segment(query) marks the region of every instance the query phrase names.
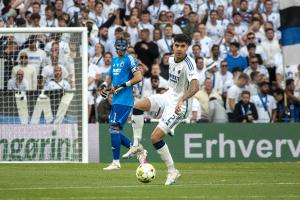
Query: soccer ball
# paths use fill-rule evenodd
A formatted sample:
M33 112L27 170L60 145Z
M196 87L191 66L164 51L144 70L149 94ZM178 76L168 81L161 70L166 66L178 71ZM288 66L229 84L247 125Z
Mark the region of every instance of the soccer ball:
M153 167L154 166L148 163L144 163L144 164L139 165L136 171L136 176L138 180L139 181L143 183L148 183L150 182L155 178L156 172L155 168Z

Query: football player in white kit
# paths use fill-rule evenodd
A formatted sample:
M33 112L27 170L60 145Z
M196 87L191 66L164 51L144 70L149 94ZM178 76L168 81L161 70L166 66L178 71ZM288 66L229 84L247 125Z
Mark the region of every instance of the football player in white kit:
M149 111L156 112L158 116L162 111L162 115L157 126L151 134L151 141L161 158L165 163L168 169L168 176L165 185L170 185L175 183L180 176L179 172L175 167L172 157L166 144L163 139L166 134L174 135L174 130L177 125L188 116L191 110L192 101L191 97L199 90L199 85L195 61L191 57L186 54L190 43L189 37L183 34L179 34L175 36L173 46L174 55L170 56L169 61L169 90L163 94L156 94L136 102L133 110L132 123L134 138L134 143L131 149L121 157L126 158L131 157L141 151L142 147L140 144L144 122L143 111Z

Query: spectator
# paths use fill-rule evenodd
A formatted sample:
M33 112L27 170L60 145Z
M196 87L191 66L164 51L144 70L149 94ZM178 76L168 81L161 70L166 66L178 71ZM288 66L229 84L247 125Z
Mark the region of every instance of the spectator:
M173 54L169 53L165 53L162 58L160 64L161 76L166 80L170 79L169 78L169 57Z
M258 119L257 111L255 106L251 101L250 103L250 98L251 96L249 91L246 90L241 93L241 100L235 105L234 112L234 118L236 122L252 123L253 121Z
M218 70L220 67L220 63L222 59L221 60L220 53L220 49L219 45L215 44L214 44L211 49L211 56L212 60L214 60L216 62Z
M20 54L20 56L19 65L18 65L13 68L11 77L14 78L16 78L18 73L22 75L27 82L29 91L30 90L37 90L37 76L36 69L33 65L29 64L28 63L28 57L26 53L24 52ZM19 73L19 71L21 68L23 72Z
M289 114L288 110L284 104L284 90L280 88L274 90L273 94L274 98L276 101L276 108L277 106L276 115L276 122L288 122L289 120Z
M160 12L164 11L168 11L168 7L165 5L159 0L154 0L153 4L148 7L147 10L150 12L151 16L151 20L154 25L157 21L158 21Z
M270 81L275 81L276 79L276 66L278 66L278 64L274 62L276 61L275 56L282 53L281 52L279 41L276 39L274 39L274 30L272 29L267 29L266 31L266 35L267 39L264 41L263 41L261 45L266 54L266 58L264 63L268 70L270 78Z
M18 64L17 60L18 50L18 46L13 37L8 37L0 36L0 44L2 47L0 50L0 62L2 63L0 69L1 76L4 77L1 79L0 77L0 88L2 89L6 89L7 87L8 80L10 79L12 72L13 67Z
M245 72L250 78L250 74L255 71L257 71L261 74L266 75L264 76L269 77L269 74L267 70L264 66L259 66L258 62L258 58L254 55L253 55L249 57L249 65L250 63L249 67L248 67L244 70L244 74Z
M240 45L240 44L236 42L232 42L230 45L230 51L231 53L224 59L227 61L228 65L228 69L231 73L233 69L233 68L237 67L243 70L247 67L247 63L246 58L241 56L238 52Z
M95 65L99 68L104 66L104 46L100 43L96 43L94 49L95 47L95 52L94 56L90 57L90 62L88 63L91 63Z
M264 19L264 21L268 22L272 22L274 26L275 30L277 30L280 26L280 16L278 12L274 12L273 9L273 1L271 0L265 0L264 3L264 7L265 9L263 13L262 14L262 15Z
M228 66L228 64L224 59L222 62L221 60L220 66L220 70L216 72L216 75L220 76L222 81L222 96L224 103L226 100L227 92L228 88L226 87L226 83L229 82L233 82L233 77L232 73L227 70Z
M225 9L224 5L218 5L217 8L218 20L221 24L221 26L222 26L225 31L226 29L226 28L230 22L229 21L226 16L224 10Z
M209 122L214 123L224 123L228 122L228 117L226 113L226 111L224 107L223 102L221 99L217 99L216 97L211 97L209 98L208 111L208 118Z
M18 59L22 53L26 53L28 56L28 63L34 66L36 69L37 74L39 75L42 68L46 61L46 58L47 56L45 51L37 47L37 36L33 35L31 36L30 36L28 41L29 43L29 47L21 50L18 56Z
M68 72L63 66L58 63L58 56L54 54L52 54L51 57L51 64L48 65L44 67L41 74L43 78L43 84L44 86L53 79L55 79L54 75L54 69L59 66L61 68L62 72L62 78L64 79L68 77Z
M256 42L256 38L254 33L252 32L250 32L245 35L246 41L245 45L240 49L240 54L245 57L252 55L260 55L257 57L261 57L262 60L266 58L265 52L261 45L260 44ZM251 49L254 48L256 49ZM259 63L262 64L264 63ZM254 50L256 51L253 51Z
M198 28L200 35L200 41L202 49L203 55L203 56L208 57L210 57L210 52L211 48L213 45L213 40L209 37L208 36L206 30L206 28L204 24L199 24Z
M299 121L300 105L300 99L298 98L294 95L295 89L295 83L294 79L287 79L286 82L286 86L287 104L287 108L289 112L289 121L293 122L297 122Z
M258 115L258 119L253 122L260 123L266 123L275 122L276 120L276 110L277 108L276 103L274 97L268 94L269 92L269 83L264 81L260 83L260 93L257 95L251 97L251 103L252 101L255 105L257 110Z
M160 84L160 80L159 76L155 75L153 75L150 77L151 87L148 87L144 89L143 96L145 97L149 97L149 96L157 93L157 89L158 89Z
M97 111L98 109L98 122L101 123L108 123L109 116L112 106L112 94L111 94L105 99L104 99L99 103L98 107Z
M175 24L177 24L182 30L189 22L189 15L192 11L192 8L190 4L185 4L183 10L183 16L180 17L175 20Z
M199 84L201 89L203 87L206 76L206 67L204 67L204 58L202 57L196 57L195 61L196 63L197 71L199 79Z
M240 13L238 12L233 12L232 17L234 28L234 33L236 33L238 37L242 37L245 33L247 33L248 30L248 26L244 23L242 23L242 17Z
M191 45L190 45L188 50L188 54L193 57L194 56L198 56L205 57L205 58L210 57L210 49L208 49L210 42L210 40L206 40L206 38L202 38L200 32L195 32L193 35L192 41ZM199 47L197 48L200 48L200 52L198 51L199 52L195 54L193 51L194 50L193 48L195 45ZM195 60L196 57L194 57Z
M103 16L103 4L104 3L96 1L98 2L95 3L95 7L94 12L90 12L89 14L89 18L95 21L96 23L96 25L99 29L107 20L108 19Z
M150 40L154 39L153 38L153 35L154 27L151 23L150 18L150 12L148 10L144 10L143 12L142 10L141 16L141 20L138 25L140 30L147 29L149 30Z
M53 7L49 5L45 9L45 15L41 17L40 24L41 27L58 27L58 22L57 18L54 18L54 14Z
M238 77L237 81L230 87L227 93L226 104L226 108L229 120L230 121L234 121L234 116L233 114L235 106L241 98L241 94L245 87L249 79L249 78L246 73L241 73Z
M167 90L168 86L168 81L165 79L160 75L161 73L160 66L158 64L154 64L151 69L151 75L150 77L154 75L159 77L159 86L157 87L162 88L166 88ZM150 78L146 78L144 82L144 90L143 88L144 92L146 90L151 90L151 80Z
M161 56L165 54L166 53L171 53L172 51L173 37L173 33L172 26L169 24L167 24L164 29L164 38L159 40L158 42L157 40L158 49L159 47L159 52Z
M167 11L165 17L166 15L166 22L163 26L162 28L164 28L165 24L169 24L172 25L173 33L176 34L181 34L182 32L181 28L176 24L175 23L174 15L171 11Z
M70 85L67 81L62 78L62 67L58 65L57 64L54 68L54 79L52 79L44 85L44 90L48 91L55 90L69 90L71 89Z
M143 29L141 32L141 41L136 43L135 47L134 48L138 58L147 66L150 71L151 69L151 68L154 63L158 63L159 52L157 44L150 40L150 33L148 29ZM150 73L146 73L145 76L148 77L150 76Z
M96 78L98 81L103 81L107 78L106 77L109 73L110 68L111 66L112 58L112 54L110 52L106 52L104 55L104 61L102 66L101 67L97 67L96 72L96 76L100 76Z
M257 95L259 91L259 87L258 85L260 82L260 72L256 71L252 71L254 72L251 72L249 78L250 76L250 81L248 85L248 88L247 88L251 95L252 96Z
M114 58L115 57L117 56L116 51L114 47L115 40L119 39L123 37L124 30L120 27L117 27L115 30L115 37L112 39L108 38L110 39L106 42L105 51L107 52L111 52Z
M230 31L227 30L225 33L224 37L222 38L225 38L221 41L220 48L220 54L222 55L220 55L222 59L225 59L229 54L230 56L230 45L232 41L233 43L233 40L234 34Z
M153 31L153 42L157 44L157 43L161 38L162 40L162 33L161 29L157 28L156 27Z
M183 16L183 12L185 4L185 0L178 0L178 2L174 4L170 7L170 10L173 14L174 12L175 18L176 19Z
M198 31L198 25L199 25L197 13L195 12L190 12L189 14L189 18L188 22L184 28L182 28L183 33L190 37L190 39L192 39L194 34L194 33Z
M40 27L40 23L41 17L38 13L32 13L30 19L32 28L33 27L38 27L36 28Z
M19 69L17 72L16 76L15 78L11 78L8 82L7 89L10 90L26 91L29 90L28 83L26 79L24 79L24 73L22 69Z
M215 91L219 93L218 94L222 95L223 90L223 86L222 77L217 73L217 63L211 59L206 62L206 72L205 74L206 78L210 78L212 82L212 86Z
M129 44L131 44L128 46L135 46L135 45L138 41L139 40L140 30L138 24L138 17L136 16L130 16L129 20L126 24L125 32L126 32L130 34L130 39L131 39Z
M263 60L261 54L256 53L256 45L253 43L249 43L247 46L248 56L246 57L248 66L250 65L249 58L249 57L254 56L256 56L259 65L263 65Z
M63 16L64 12L63 11L63 7L64 1L62 0L55 0L54 7L54 18L58 19Z
M216 20L218 19L218 15L216 10L211 10L209 16L210 17L208 21L206 23L206 28L208 35L212 40L214 44L219 44L223 35L224 35L224 30L223 26L222 26L220 21Z
M201 108L201 122L208 122L209 120L208 115L209 117L209 99L213 97L214 97L219 100L222 100L221 96L218 93L218 92L213 89L212 81L210 78L206 78L204 83L204 87L194 95L194 98L198 100L200 104Z

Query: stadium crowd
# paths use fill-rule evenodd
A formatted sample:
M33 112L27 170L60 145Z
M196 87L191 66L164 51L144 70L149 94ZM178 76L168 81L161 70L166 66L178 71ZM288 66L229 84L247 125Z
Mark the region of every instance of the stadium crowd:
M144 76L143 81L139 84L134 86L134 94L136 98L142 98L157 93L162 93L168 90L168 60L172 52L172 42L175 34L184 33L190 37L192 44L189 48L188 53L196 61L201 89L194 97L192 113L188 122L257 122L261 123L278 122L299 122L300 112L300 64L284 67L281 44L280 19L278 4L278 0L102 0L7 0L0 3L1 10L0 27L71 27L82 26L88 28L88 46L89 66L88 70L89 104L89 122L106 122L111 106L111 96L104 100L99 94L98 87L108 74L112 58L116 56L114 45L115 40L122 37L129 41L128 53L136 57L140 68ZM59 34L45 34L43 39L37 35L19 34L0 36L2 69L1 88L11 90L34 90L38 89L53 90L63 88L67 90L75 87L74 60L78 55L70 41L68 34ZM146 121L154 121L159 117L154 113L147 113Z

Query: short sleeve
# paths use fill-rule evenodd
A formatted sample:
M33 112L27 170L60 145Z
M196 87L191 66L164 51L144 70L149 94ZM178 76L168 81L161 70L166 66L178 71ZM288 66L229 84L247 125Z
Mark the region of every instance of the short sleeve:
M193 79L195 79L199 81L199 77L197 72L196 69L196 64L194 60L188 57L185 59L187 66L186 64L187 78L190 83Z

